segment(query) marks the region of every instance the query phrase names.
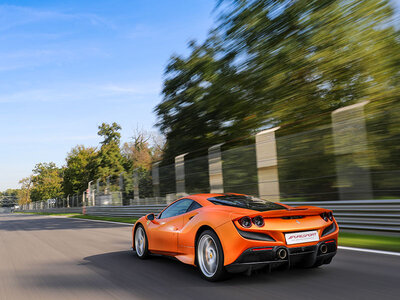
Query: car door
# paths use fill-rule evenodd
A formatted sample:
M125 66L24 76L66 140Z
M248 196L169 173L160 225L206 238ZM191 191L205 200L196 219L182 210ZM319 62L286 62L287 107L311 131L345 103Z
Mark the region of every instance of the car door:
M175 202L166 208L159 216L154 222L149 222L148 226L149 236L149 251L168 253L176 253L178 244L178 232L182 226L183 219L181 215L185 213L191 205L194 200L188 199L182 199Z
M198 209L202 207L199 203L193 200L193 202L186 212L182 216L182 221L181 226L178 231L178 252L182 253L186 252L185 247L194 247L193 243L196 232L192 229L196 226L197 222L195 219L199 212Z

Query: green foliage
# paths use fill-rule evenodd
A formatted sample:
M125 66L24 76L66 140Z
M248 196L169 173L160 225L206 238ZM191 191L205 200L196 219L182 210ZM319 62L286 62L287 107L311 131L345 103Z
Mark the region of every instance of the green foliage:
M96 148L92 147L87 148L82 145L78 145L71 150L68 154L66 160L66 164L64 172L64 189L65 195L74 194L79 193L80 194L87 189L88 182L94 179L94 177L98 163L97 158L98 160Z
M8 189L3 192L0 192L0 196L9 197L17 197L19 192L19 189Z
M159 118L158 125L167 138L165 163L180 153L191 152L222 142L248 136L261 128L289 124L293 132L313 128L326 122L326 115L333 110L363 100L389 102L398 96L399 44L396 31L391 25L392 9L387 1L363 0L341 1L323 0L277 1L233 0L224 3L217 28L203 44L189 43L190 53L187 57L172 56L166 69L163 93L164 99L155 109Z
M19 184L21 184L21 188L18 195L19 201L19 205L21 205L26 204L31 202L31 191L33 184L32 179L33 181L33 176L29 176L29 177L24 178L19 181Z
M119 144L120 142L121 135L119 131L121 130L121 126L114 122L110 125L106 123L102 123L102 125L98 126L99 132L98 130L98 135L103 137L105 139L100 143L103 144L109 144L114 143Z
M98 134L103 137L102 145L98 154L98 168L97 166L95 177L105 181L109 175L114 180L118 177L120 173L124 172L124 165L123 167L124 160L121 154L120 145L120 133L121 127L115 122L110 125L103 122L99 128Z
M252 143L250 136L261 129L278 126L277 137L280 182L282 197L294 200L298 198L328 200L337 199L337 183L335 171L335 155L332 144L331 123L331 112L336 109L366 100L371 101L367 108L373 116L368 122L370 150L368 160L373 166L373 186L382 191L381 196L394 195L397 184L395 176L400 169L397 142L399 138L398 121L400 86L400 34L393 25L393 9L387 0L300 0L296 1L274 0L228 0L219 2L220 16L215 29L211 31L207 40L202 45L191 41L187 57L172 55L166 68L162 102L155 108L158 118L157 124L168 140L162 165L172 164L174 156L184 153L197 153L198 158L206 154L207 148L218 143L225 143L225 149L231 148L241 140L244 145ZM229 159L224 159L224 188L244 189L246 183L254 194L256 178L255 167L241 170L240 166L251 162L244 155L238 155ZM351 157L346 172L356 172L367 166ZM173 190L171 183L161 177L161 187L164 191ZM172 176L174 171L164 168L159 175ZM197 180L193 177L188 180L189 188Z
M33 170L33 177L32 179L33 187L31 190L31 201L40 201L46 199L52 199L61 197L63 194L63 190L62 185L63 181L62 176L62 169L59 168L52 162L48 163L41 163L37 164Z
M53 163L41 163L36 165L32 175L20 181L21 189L17 191L7 191L7 193L18 194L20 204L25 204L34 201L38 201L80 194L88 188L88 183L92 181L92 189L97 185L95 181L99 180L99 189L96 193L105 193L120 190L126 199L133 198L133 173L138 172L141 197L151 197L153 192L150 169L154 160L161 157L163 149L163 141L142 131L136 131L132 142L125 143L120 149L121 127L115 122L111 124L103 123L98 127L98 134L103 138L100 149L79 145L71 149L66 158L66 163L63 168L59 168ZM149 142L153 138L153 145Z
M247 113L248 105L245 94L238 86L239 79L236 68L232 65L233 55L224 55L221 46L221 41L216 35L212 35L203 45L190 44L191 54L186 58L176 56L172 57L166 69L166 78L163 91L164 99L155 109L159 120L158 125L167 138L167 143L164 155L164 162L171 163L173 157L179 154L204 149L211 145L244 136L260 124L254 124L254 118Z

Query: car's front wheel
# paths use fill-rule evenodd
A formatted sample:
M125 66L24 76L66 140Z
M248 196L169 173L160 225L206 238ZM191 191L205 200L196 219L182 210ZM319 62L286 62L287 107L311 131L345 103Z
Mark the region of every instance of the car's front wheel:
M135 231L135 237L134 235L135 243L135 249L138 257L142 259L146 258L149 254L148 247L148 241L146 233L143 227L144 226L138 225Z
M218 237L212 230L207 230L202 232L198 239L196 250L197 264L202 275L206 280L213 281L217 281L222 279L225 277L226 273L224 266L224 256L222 247Z

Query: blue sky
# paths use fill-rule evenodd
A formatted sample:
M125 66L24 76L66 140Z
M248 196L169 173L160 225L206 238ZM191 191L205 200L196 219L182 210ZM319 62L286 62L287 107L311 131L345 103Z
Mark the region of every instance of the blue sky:
M73 146L80 144L97 146L97 126L103 122L118 122L123 128L122 134L124 142L128 140L136 127L155 131L153 108L161 99L160 93L164 68L172 53L187 53L187 42L192 39L203 40L216 17L213 13L215 0L197 0L73 1L36 1L14 1L0 2L0 127L2 131L0 142L0 190L18 187L18 180L29 175L35 163L52 161L60 165L64 164L65 155Z

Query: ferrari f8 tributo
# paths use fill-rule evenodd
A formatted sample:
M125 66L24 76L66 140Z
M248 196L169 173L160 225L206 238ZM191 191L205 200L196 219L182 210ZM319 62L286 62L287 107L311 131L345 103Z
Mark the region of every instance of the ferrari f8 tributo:
M290 267L298 265L306 267L315 267L325 264L329 264L336 253L337 248L338 226L330 210L311 206L294 207L279 203L271 202L240 194L197 194L179 199L172 203L157 215L152 213L142 217L136 222L133 228L133 248L141 260L152 254L158 254L172 256L184 263L197 266L205 279L212 281L220 280L227 272L250 272L262 268L272 268L282 266Z

